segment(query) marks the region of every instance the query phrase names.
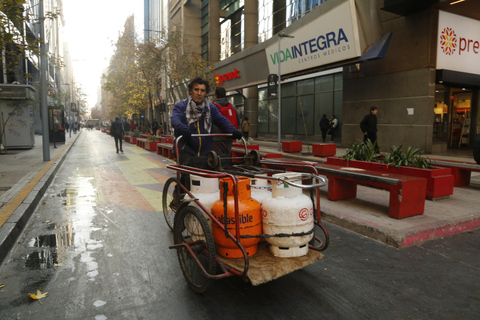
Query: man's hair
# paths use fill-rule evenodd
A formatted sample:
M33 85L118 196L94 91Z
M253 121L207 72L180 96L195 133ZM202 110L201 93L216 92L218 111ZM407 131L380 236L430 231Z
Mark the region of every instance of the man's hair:
M225 88L221 87L216 87L215 92L215 96L216 94L217 98L222 98L226 97L226 92Z
M375 106L371 106L370 109L370 111L373 111L379 109Z
M120 119L117 115L117 117L115 117L115 121L120 121Z
M200 77L196 77L189 83L188 88L190 92L193 88L194 84L206 85L206 93L209 93L210 89L210 86L208 81L207 80Z

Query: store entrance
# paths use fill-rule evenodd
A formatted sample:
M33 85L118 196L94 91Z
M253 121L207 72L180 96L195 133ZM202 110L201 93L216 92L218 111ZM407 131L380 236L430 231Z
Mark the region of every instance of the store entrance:
M464 88L451 88L450 93L450 110L451 117L450 128L449 143L448 141L449 148L469 148L470 134L475 134L471 129L471 117L472 91Z

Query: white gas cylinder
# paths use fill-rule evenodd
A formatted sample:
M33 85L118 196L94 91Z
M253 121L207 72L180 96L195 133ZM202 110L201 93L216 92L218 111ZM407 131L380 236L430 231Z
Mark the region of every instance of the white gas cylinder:
M262 216L263 230L264 234L288 234L308 232L314 229L313 205L311 199L302 193L302 189L297 187L291 186L280 181L272 180L272 197L263 201L262 206ZM313 233L302 236L276 237L267 237L266 239L270 246L270 250L273 255L279 257L296 257L306 255L308 251L308 243L313 237ZM291 181L301 185L301 173L281 173L272 175L275 178L286 177ZM298 178L296 182L294 178Z
M264 200L272 197L272 193L269 189L269 180L264 179L260 178L251 178L251 197L256 200L261 204L262 204Z
M211 213L211 209L213 205L216 201L220 199L220 194L219 187L218 178L208 178L194 175L190 175L190 180L191 192L194 197L199 200L202 205L206 208L209 213ZM195 221L187 221L186 226L187 230L192 234L192 239L197 240L204 235L195 234L199 232L195 230L201 230L197 224L199 223ZM203 210L193 201L188 204L197 207L203 213L210 228L210 231L212 228L212 222L209 216L205 214Z

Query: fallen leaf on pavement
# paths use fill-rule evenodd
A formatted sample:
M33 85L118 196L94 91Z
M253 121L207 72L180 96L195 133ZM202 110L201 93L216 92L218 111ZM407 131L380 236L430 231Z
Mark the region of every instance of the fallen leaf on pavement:
M47 296L48 292L42 293L41 293L40 289L39 291L38 289L36 294L32 294L28 293L29 297L34 300L38 300L41 303L40 299L45 298Z
M1 288L5 287L5 285L0 283L0 288Z

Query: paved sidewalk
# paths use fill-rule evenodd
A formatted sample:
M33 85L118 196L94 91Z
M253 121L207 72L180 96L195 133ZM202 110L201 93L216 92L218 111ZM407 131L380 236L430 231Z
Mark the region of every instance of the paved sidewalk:
M326 187L322 187L321 202L321 210L325 220L396 247L401 247L416 244L426 240L442 237L461 232L480 228L480 174L473 173L471 186L455 188L453 195L446 199L435 201L426 201L424 214L399 220L388 217L388 192L359 186L357 198L338 201L329 201L326 196ZM42 137L37 134L35 147L29 150L11 150L6 154L0 155L0 262L4 259L8 251L24 227L64 159L66 155L81 133L72 134L65 143L57 143L57 148L53 148L53 142L50 146L51 161L43 161ZM432 158L473 162L471 151L453 150L444 154L427 155ZM311 146L304 145L302 153L282 153L284 157L313 161L324 162L326 158L311 156ZM276 141L256 140L252 143L259 144L261 151L279 152ZM345 148L337 148L337 155L345 155ZM152 151L152 157L157 155Z
M50 142L50 161L43 161L43 140L41 135L35 135L35 144L33 148L25 150L21 149L15 150L16 149L8 150L6 154L0 154L0 262L4 259L14 242L25 226L39 201L50 184L59 168L64 160L66 155L80 134L80 131L75 134L72 131L71 138L69 133L66 134L66 142L58 143Z
M420 243L427 240L448 236L457 233L480 228L480 173L472 172L471 183L469 187L455 187L453 195L447 198L434 201L426 200L424 214L399 220L388 217L389 192L368 187L358 186L357 193L357 198L330 202L327 198L327 188L323 186L321 197L321 209L324 220L377 240L399 248ZM470 162L474 163L471 150L451 150L443 154L431 154L425 155L432 159L439 159ZM311 147L303 145L302 153L283 153L285 157L308 161L325 162L327 158L311 156ZM278 143L271 141L257 141L252 143L259 143L260 150L278 152ZM337 148L337 156L345 155L346 148Z

